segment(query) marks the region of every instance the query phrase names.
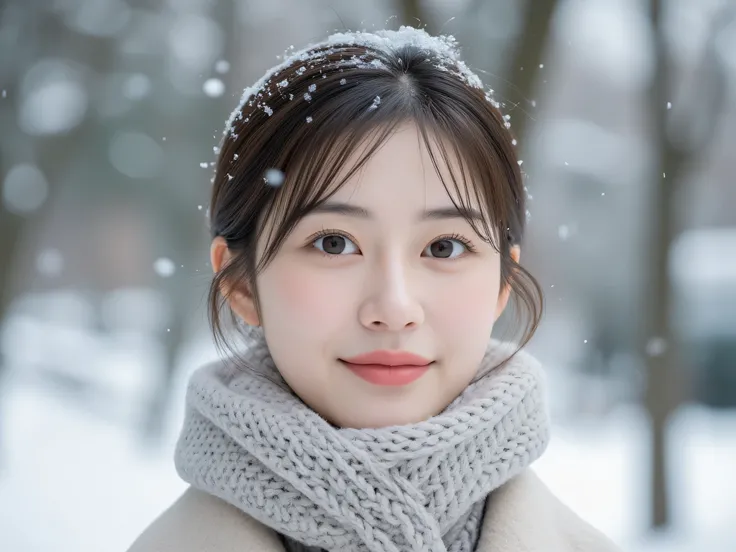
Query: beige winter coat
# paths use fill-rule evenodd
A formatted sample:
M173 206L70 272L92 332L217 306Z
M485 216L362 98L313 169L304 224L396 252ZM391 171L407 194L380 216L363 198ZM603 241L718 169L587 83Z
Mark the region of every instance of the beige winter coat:
M527 470L490 494L476 552L615 552L619 549L606 537L580 518L555 497L533 471ZM220 499L190 488L137 539L128 552L284 552L284 548L275 532Z

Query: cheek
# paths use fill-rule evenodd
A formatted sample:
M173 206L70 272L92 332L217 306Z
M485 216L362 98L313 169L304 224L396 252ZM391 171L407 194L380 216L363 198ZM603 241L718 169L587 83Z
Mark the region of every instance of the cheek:
M274 262L262 275L263 286L258 287L266 325L273 318L278 325L299 326L302 331L307 330L319 321L321 327L329 326L330 322L338 324L344 323L344 314L354 292L347 289L350 278L338 277L335 270L306 266L304 262L299 265L284 260Z
M492 266L479 270L469 271L453 281L452 285L443 292L435 294L433 311L440 314L439 319L447 332L471 335L478 331L485 333L493 325L498 297L500 273Z

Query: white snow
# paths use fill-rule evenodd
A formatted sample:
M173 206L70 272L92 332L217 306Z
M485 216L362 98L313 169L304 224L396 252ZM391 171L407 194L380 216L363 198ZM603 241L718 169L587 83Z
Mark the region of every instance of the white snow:
M40 251L36 258L35 266L39 273L47 277L52 277L60 275L64 267L64 259L60 251L54 248L47 248Z
M566 225L560 225L558 228L558 236L560 240L565 241L566 241L570 234L569 227Z
M147 96L151 89L151 82L149 77L142 73L136 73L130 75L126 80L123 86L123 93L126 98L133 100L139 100Z
M206 95L210 97L214 98L222 96L225 90L225 86L222 80L215 78L210 78L204 82L203 86L203 90Z
M164 278L172 276L175 273L176 269L175 265L171 259L164 257L156 259L153 266L155 273Z
M51 62L41 62L30 70L25 80L33 82L28 93L23 96L18 116L20 126L26 133L36 136L60 134L68 132L81 123L87 112L89 101L89 95L80 78L75 78L71 71L64 72L67 66L61 63L55 64ZM44 75L37 75L39 70L49 71ZM37 77L35 83L30 77Z
M34 212L42 206L48 195L48 183L44 175L37 166L28 164L18 164L11 167L5 177L2 188L2 202L7 209L12 212L25 215Z
M220 60L216 62L215 67L215 71L221 74L223 74L227 73L230 69L230 63L226 60Z
M660 337L651 337L647 342L646 347L646 351L647 355L652 356L659 356L663 354L666 350L667 346L667 341Z
M372 110L377 109L381 102L381 100L380 96L376 96L373 101L370 107L369 106L369 110Z
M473 87L483 88L482 80L459 58L459 50L456 39L452 35L431 36L423 29L403 26L396 30L383 30L372 32L341 32L330 35L326 40L308 46L288 56L279 64L271 68L255 83L244 90L239 103L227 120L223 134L232 133L235 121L241 118L243 107L262 90L268 81L285 69L297 63L314 62L324 58L324 51L314 52L315 48L324 48L329 52L331 48L336 48L343 45L359 45L389 54L406 45L415 46L437 57L440 63L439 68L447 69L445 64L457 67L457 76ZM375 67L381 67L380 60L374 60L370 63ZM302 74L307 69L303 65L297 70L297 74Z
M283 172L278 169L274 168L270 168L265 172L264 179L267 185L274 187L278 187L284 182L285 176ZM312 118L308 118L307 122L311 122L310 119Z

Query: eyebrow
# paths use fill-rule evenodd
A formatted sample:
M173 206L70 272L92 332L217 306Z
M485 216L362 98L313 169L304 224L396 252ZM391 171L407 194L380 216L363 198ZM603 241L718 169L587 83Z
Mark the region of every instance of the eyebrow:
M418 221L452 219L461 218L465 220L473 220L481 222L485 219L480 211L474 208L468 208L461 206L453 206L426 210L418 214L417 219ZM336 202L325 202L313 209L309 214L322 213L336 214L355 217L365 219L371 219L375 218L374 214L370 211L362 207L346 203Z

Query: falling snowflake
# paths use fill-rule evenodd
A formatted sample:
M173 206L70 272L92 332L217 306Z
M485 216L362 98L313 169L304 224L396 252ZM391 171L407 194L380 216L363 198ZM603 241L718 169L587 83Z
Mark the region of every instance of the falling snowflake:
M199 165L201 168L206 169L208 167L208 163L204 162L200 162Z
M278 187L283 183L285 176L283 172L278 169L274 168L269 168L265 173L264 178L264 182L268 185L274 187Z
M228 61L224 60L219 60L215 65L215 71L222 74L227 73L230 69L230 64Z
M312 100L312 96L308 93L304 93L303 97L305 101L309 101L308 102Z
M57 276L62 272L64 265L64 260L61 252L57 249L45 249L39 253L36 259L36 268L42 275L50 277Z
M647 355L654 357L656 356L660 356L666 351L667 347L667 341L660 337L652 337L647 341L646 348Z
M173 275L176 269L175 265L171 259L162 257L155 260L153 267L155 272L160 276L165 278Z
M224 93L225 89L225 85L220 79L216 78L210 78L204 82L203 86L203 90L206 95L213 98L220 97Z
M340 83L340 85L345 85L347 81L345 80L347 79L343 78L339 81Z
M309 92L315 92L317 87L315 84L310 84L308 88Z
M310 116L306 117L306 123L311 123L313 120L314 119Z
M671 102L667 102L666 106L669 111L672 107L672 103Z

